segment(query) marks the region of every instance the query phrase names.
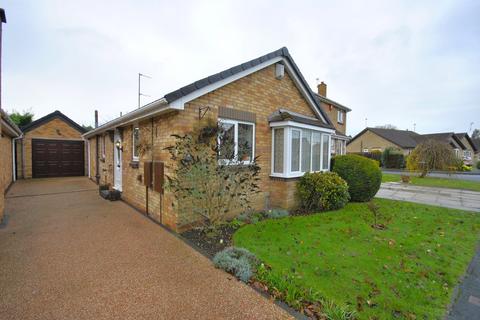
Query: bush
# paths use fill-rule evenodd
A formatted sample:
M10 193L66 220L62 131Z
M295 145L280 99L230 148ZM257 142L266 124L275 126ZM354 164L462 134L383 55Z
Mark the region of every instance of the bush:
M276 219L285 217L289 216L289 212L287 210L281 209L273 209L266 211L264 215L265 215L265 218L272 219Z
M480 170L480 162L479 160L476 164L476 168Z
M243 248L229 247L221 251L216 254L213 259L213 262L216 267L230 273L234 275L239 279L244 282L248 282L250 279L258 263L258 261L254 254Z
M433 140L426 140L426 141L418 145L407 158L407 168L411 171L421 171L420 177L424 177L433 170L454 170L458 167L459 161L454 155L450 146L446 143L440 142Z
M376 194L380 187L382 176L381 170L374 161L358 155L344 155L335 157L333 171L346 181L348 185L348 190L352 201L363 202L371 200Z
M405 164L405 158L402 152L394 148L388 147L390 148L387 148L383 151L381 160L383 168L392 168L399 169L404 168Z
M349 200L348 185L338 174L331 172L327 172L325 173L306 173L302 176L297 184L297 193L302 209L309 211L319 210L322 211L335 210L344 207Z

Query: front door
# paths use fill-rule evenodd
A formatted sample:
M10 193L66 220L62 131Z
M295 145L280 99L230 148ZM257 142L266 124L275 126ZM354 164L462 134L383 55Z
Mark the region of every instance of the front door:
M117 129L116 128L114 135L114 188L119 191L122 191L122 148L123 150L122 143L122 138L119 130Z

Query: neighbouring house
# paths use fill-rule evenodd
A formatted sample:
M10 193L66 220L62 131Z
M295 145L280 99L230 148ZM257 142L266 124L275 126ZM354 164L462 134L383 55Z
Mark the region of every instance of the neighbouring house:
M467 142L471 140L466 133L458 134L451 132L427 134L419 134L413 131L381 128L373 128L367 127L351 139L347 144L347 152L352 153L366 153L376 151L383 151L387 148L393 148L401 151L406 155L410 154L417 145L426 140L434 140L445 143L451 146L452 150L458 158L465 160L464 151L471 151L475 152L475 147L472 142L469 147L465 145L465 141Z
M0 128L0 169L0 224L2 220L4 211L4 197L6 192L15 179L15 169L14 148L15 140L21 136L21 130L14 124L6 113L1 109Z
M346 154L347 149L346 145L350 138L351 137L346 136L347 116L347 113L351 111L351 109L331 99L327 98L327 85L322 81L317 87L317 92L316 97L320 104L322 108L328 116L332 122L335 128L335 132L332 136L331 150L332 156Z
M321 104L318 96L312 91L286 48L281 49L200 80L167 94L162 98L95 128L83 135L87 142L89 168L88 176L99 184L111 186L122 193L122 199L145 213L153 219L177 231L185 230L198 220L198 216L176 211L175 197L166 189L145 186L146 176L153 175L154 185L162 184L165 175L171 175L174 164L165 148L175 144L174 134L180 135L190 131L204 116L215 119L234 135L234 147L237 151L240 140L242 144L242 154L236 156L238 163L247 164L258 155L257 163L261 168L259 185L262 190L252 200L253 207L257 210L273 207L292 208L295 204L294 194L297 178L309 171L328 171L330 166L332 136L336 134L335 127ZM140 153L142 141L151 141L150 151L145 156ZM152 173L145 169L145 162L152 160L158 164Z
M84 141L82 135L86 130L81 126L59 111L55 111L22 127L23 137L16 143L17 165L16 163L18 177L23 178L39 178L52 177L81 176L85 175L86 170Z
M473 165L474 163L475 162L479 160L479 150L475 143L474 142L468 134L469 133L463 132L465 133L457 133L455 134L466 148L466 149L463 150L463 159L466 164Z

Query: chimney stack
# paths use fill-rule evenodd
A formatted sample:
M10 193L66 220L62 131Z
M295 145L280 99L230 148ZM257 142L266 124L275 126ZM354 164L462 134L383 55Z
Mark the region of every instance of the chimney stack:
M327 85L322 81L321 83L317 85L318 94L321 96L326 97L327 95Z
M99 127L98 126L98 110L95 110L94 114L95 120L95 128Z

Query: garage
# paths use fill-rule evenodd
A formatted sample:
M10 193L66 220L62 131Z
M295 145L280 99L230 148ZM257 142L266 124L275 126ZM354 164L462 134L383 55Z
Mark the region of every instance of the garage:
M32 172L33 178L60 177L73 176L83 176L85 167L84 162L84 141L61 140L41 139L32 139Z

